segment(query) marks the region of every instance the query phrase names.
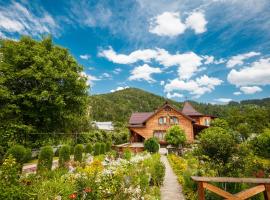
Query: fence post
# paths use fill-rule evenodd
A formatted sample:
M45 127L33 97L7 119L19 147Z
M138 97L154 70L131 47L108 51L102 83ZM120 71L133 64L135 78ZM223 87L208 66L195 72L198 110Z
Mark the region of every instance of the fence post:
M198 196L199 200L205 200L205 195L204 191L203 182L198 182Z
M270 184L265 184L264 198L266 200L270 200Z

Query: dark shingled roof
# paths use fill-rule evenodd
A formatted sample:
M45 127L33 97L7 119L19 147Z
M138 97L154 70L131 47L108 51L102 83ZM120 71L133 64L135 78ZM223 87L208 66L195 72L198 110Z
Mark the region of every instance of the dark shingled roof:
M185 102L183 107L182 112L183 113L186 115L191 116L202 116L203 114L198 112L198 111L195 110L189 102Z
M143 112L139 113L132 113L131 118L130 116L129 124L141 124L147 120L148 118L154 114L154 112Z

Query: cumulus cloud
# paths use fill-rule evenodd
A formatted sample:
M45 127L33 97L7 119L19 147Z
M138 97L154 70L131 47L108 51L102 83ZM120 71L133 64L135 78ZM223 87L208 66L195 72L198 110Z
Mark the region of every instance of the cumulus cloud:
M115 68L113 71L114 74L118 74L123 70L120 68Z
M231 101L233 100L229 98L217 98L219 99L215 99L215 101L225 104L227 104Z
M189 15L184 24L181 20L180 13L176 12L164 12L161 14L155 17L150 20L149 32L161 36L167 36L172 37L177 36L184 33L187 28L193 29L196 34L200 34L206 31L206 27L207 23L203 12L196 11L198 12L193 12Z
M122 90L129 88L129 86L123 86L125 87L120 86L115 89L109 91L111 92L114 92Z
M242 93L238 91L233 93L235 96L238 96L242 94Z
M253 94L259 92L263 91L262 90L260 87L256 86L242 86L244 87L240 87L240 90L245 94Z
M23 34L35 36L39 36L46 33L49 33L57 35L57 34L59 27L58 25L53 18L49 13L43 10L39 10L39 15L34 14L34 13L23 5L23 4L16 2L13 1L10 5L6 6L0 6L0 31L4 36L4 33L8 34L8 35L16 33L21 34Z
M110 74L105 72L106 73L103 73L100 77L101 79L105 78L106 79L111 79L112 77Z
M162 86L165 85L165 81L161 80L163 81L160 81L160 85Z
M268 59L261 59L258 61L254 62L249 66L244 67L239 70L232 69L229 73L227 77L228 82L237 86L265 85L269 85L270 83L270 58L266 58Z
M208 75L204 75L200 77L195 79L196 80L190 80L186 81L178 79L174 79L169 82L169 83L165 85L165 92L180 91L188 91L190 94L195 95L196 98L198 98L203 94L212 92L215 88L216 86L220 85L223 81L217 78L211 77L206 76Z
M79 57L84 60L88 60L91 56L87 54L83 54L85 55L80 55Z
M162 72L160 68L156 68L152 67L147 64L144 64L144 65L136 67L131 71L131 76L127 79L132 80L144 80L150 83L154 82L156 81L152 78L152 74L159 73L161 73Z
M94 82L97 81L101 80L101 79L93 75L87 74L85 72L81 72L80 75L81 77L86 78L88 86L89 85L94 85Z
M171 99L174 98L182 98L183 96L183 94L178 93L174 93L170 94L172 93L167 93L166 97L167 95L167 98Z
M231 57L228 61L226 65L228 68L232 68L238 65L240 65L244 64L244 60L248 59L252 57L260 55L260 53L258 52L253 52L253 51L248 53L242 54L241 54Z
M155 48L157 49L146 49L133 51L132 53L125 55L127 54L118 54L110 47L109 49L99 52L99 56L102 56L115 63L122 64L129 64L134 63L139 61L150 62L151 60L157 62L162 65L166 67L177 66L179 67L178 72L181 79L188 79L194 75L198 70L199 72L199 67L200 65L201 67L203 58L195 53L193 52L187 52L182 54L178 53L174 54L170 54L167 50L163 49Z
M196 34L198 34L206 32L207 29L206 28L207 23L208 23L205 18L204 13L200 12L195 12L191 13L186 20L186 26L189 27L194 30Z
M226 60L222 58L218 60L215 59L214 56L211 56L206 55L202 56L204 59L204 64L208 65L209 64L221 64L226 62Z

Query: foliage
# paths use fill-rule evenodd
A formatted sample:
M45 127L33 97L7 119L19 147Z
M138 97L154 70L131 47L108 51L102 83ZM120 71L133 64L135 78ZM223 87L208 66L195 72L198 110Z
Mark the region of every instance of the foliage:
M85 147L85 153L87 153L92 154L93 150L93 147L91 143L87 143Z
M95 143L94 148L94 154L95 156L100 154L100 150L101 146L100 143Z
M219 118L217 118L211 121L211 127L219 127L224 129L227 130L229 129L229 125L227 121L223 119Z
M268 158L270 158L270 129L266 129L264 132L251 140L251 143L253 147L256 154L263 157Z
M127 160L130 160L132 156L132 153L130 149L129 148L125 148L123 152L123 158Z
M68 145L64 145L60 148L59 153L59 165L60 167L64 167L66 165L64 164L70 161L70 146Z
M179 145L184 145L184 143L185 143L187 139L186 140L186 135L184 131L180 126L176 125L175 125L171 127L167 130L167 132L165 136L165 140L170 144L176 147L179 147Z
M44 146L46 147L42 147L39 154L37 168L38 172L42 172L46 171L51 170L53 162L53 150L51 146Z
M32 158L32 150L30 148L26 148L25 150L25 154L24 161L25 163L29 162Z
M236 143L232 135L226 130L222 128L218 127L209 127L211 128L204 129L200 134L198 138L199 140L199 146L200 152L204 155L208 156L216 161L220 161L224 163L226 163L234 151L235 149Z
M0 148L0 166L2 164L4 157L5 154L4 149L1 145Z
M15 158L16 162L22 165L25 162L26 158L26 149L21 145L16 145L14 146L9 149L8 150L6 154L6 158L7 157L10 155L14 156L12 157Z
M84 148L82 144L77 144L74 149L74 161L77 161L82 162L82 158L84 150Z
M150 151L148 152L154 153L158 152L159 148L159 144L156 138L151 138L147 139L144 143L144 146L145 150Z
M110 142L106 142L106 152L112 151L111 150L111 143Z
M37 41L28 37L22 37L19 41L9 40L2 40L0 48L1 59L0 66L0 89L0 129L1 145L6 147L18 143L30 145L41 138L48 138L47 134L33 134L38 132L43 133L62 132L64 133L88 129L89 120L88 114L88 87L86 83L86 77L82 77L81 73L83 69L70 54L67 49L54 45L50 37L44 37L41 41Z
M105 143L101 143L100 146L100 154L105 154L106 150L106 144Z

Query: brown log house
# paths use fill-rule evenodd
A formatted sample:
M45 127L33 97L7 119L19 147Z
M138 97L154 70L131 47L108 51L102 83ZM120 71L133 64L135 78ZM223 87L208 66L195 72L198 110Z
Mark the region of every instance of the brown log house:
M196 135L202 130L210 126L211 120L215 117L203 114L195 110L189 102L185 102L182 111L176 108L167 102L166 102L159 108L153 112L147 112L133 113L130 118L128 127L130 131L131 136L129 141L133 143L142 142L149 138L154 137L158 138L160 144L166 144L165 140L165 136L167 129L174 125L180 126L185 132L188 141L190 142L194 141Z

